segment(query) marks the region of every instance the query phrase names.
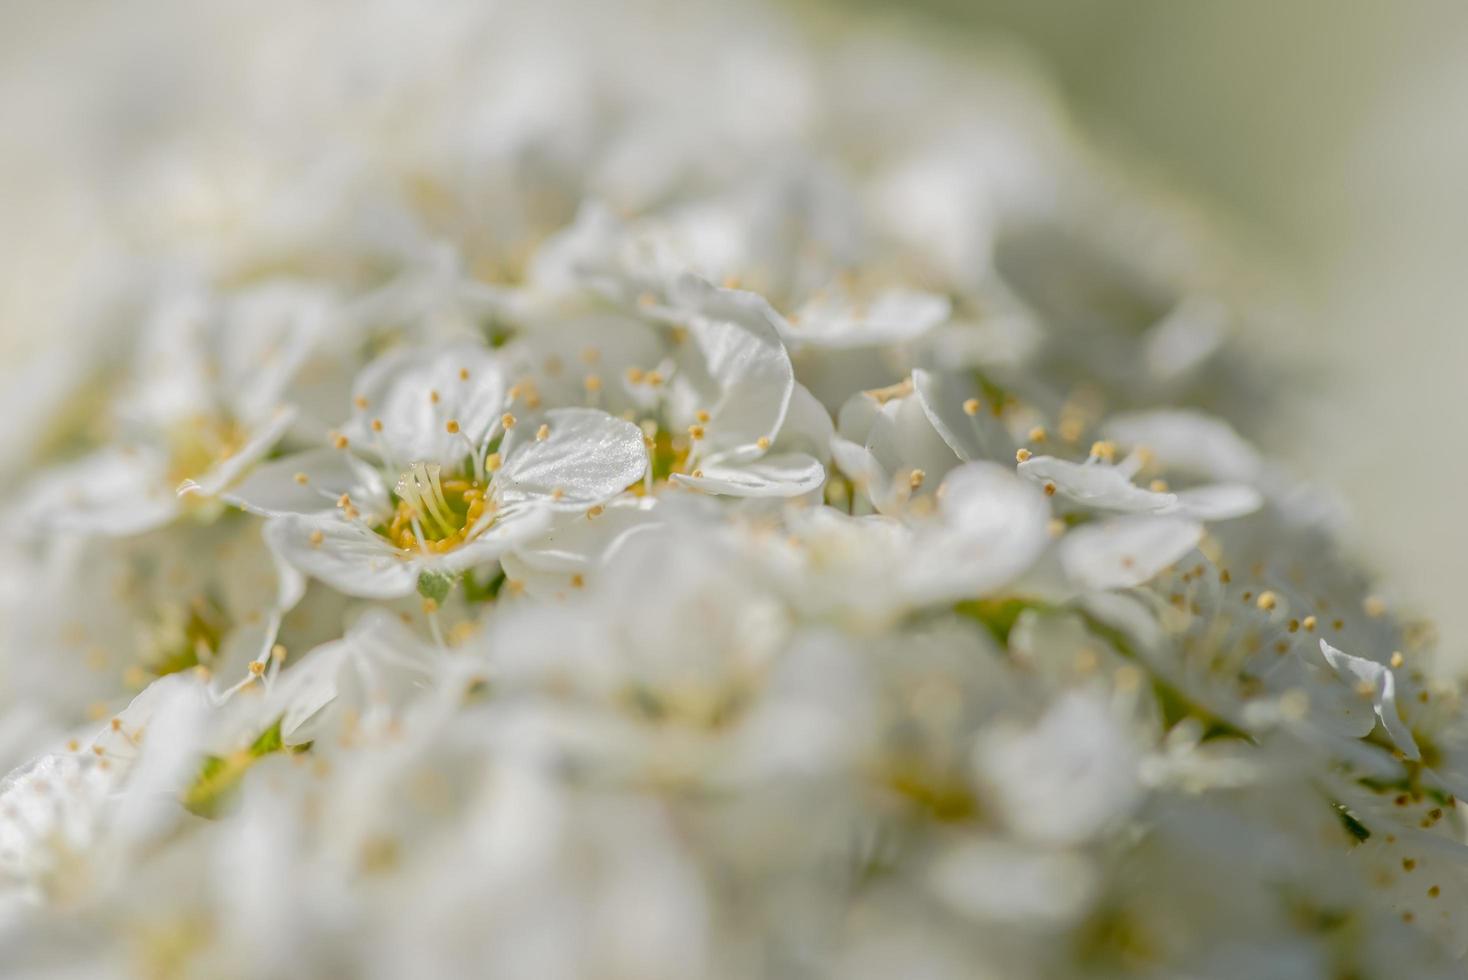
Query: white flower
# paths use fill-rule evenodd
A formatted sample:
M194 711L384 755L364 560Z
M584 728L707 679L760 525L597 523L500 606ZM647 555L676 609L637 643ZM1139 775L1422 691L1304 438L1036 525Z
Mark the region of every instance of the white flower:
M451 576L494 561L516 545L544 533L556 511L584 511L607 501L641 478L648 462L639 429L592 409L553 409L518 420L511 412L497 357L480 347L453 346L432 350L387 354L364 370L356 391L357 412L336 450L312 452L272 462L235 490L229 498L244 508L272 517L264 532L274 548L291 564L351 595L387 599L412 593L424 572Z
M176 285L176 292L166 294L144 328L128 382L112 409L119 434L117 442L77 461L43 473L26 492L22 521L32 530L127 536L159 527L200 501L205 505L237 480L272 449L294 421L295 408L283 401L289 384L326 323L326 296L310 287L268 286L225 300L207 294L190 285Z

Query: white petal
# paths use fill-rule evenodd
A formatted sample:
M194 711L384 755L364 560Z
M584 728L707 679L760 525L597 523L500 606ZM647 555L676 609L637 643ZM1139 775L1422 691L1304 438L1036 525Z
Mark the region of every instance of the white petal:
M333 449L317 449L274 460L255 468L244 480L222 495L223 499L250 512L264 516L321 513L335 510L338 499L344 493L349 494L359 510L369 511L387 504L386 490L377 471L349 453Z
M1323 638L1319 641L1321 651L1330 666L1345 680L1353 686L1364 682L1371 687L1373 707L1384 728L1398 749L1409 759L1414 761L1421 758L1420 751L1410 730L1403 722L1396 701L1396 681L1394 672L1384 664L1347 654L1331 645Z
M221 386L235 417L250 423L268 418L279 408L293 379L330 322L331 296L322 288L300 282L269 281L232 297L224 306L216 333Z
M828 410L802 385L798 383L794 386L788 411L778 437L772 447L777 451L796 451L809 454L824 464L830 457L830 442L834 432L833 422Z
M1258 510L1263 504L1263 498L1258 490L1245 484L1229 484L1222 483L1201 486L1177 491L1175 495L1177 499L1176 507L1166 512L1201 521L1215 521L1232 519L1248 515Z
M743 465L727 465L709 464L701 468L699 476L673 474L673 480L683 485L710 493L749 497L794 497L820 488L825 479L825 470L819 461L805 453L780 453L768 455Z
M1203 525L1180 517L1168 516L1132 515L1080 526L1067 533L1060 543L1059 550L1062 567L1073 582L1082 588L1097 589L1129 588L1142 584L1179 560L1197 545L1203 534Z
M951 312L951 303L945 296L913 290L892 289L879 294L868 304L858 304L839 294L834 294L806 303L791 321L786 335L789 342L827 348L842 348L899 344L916 339L947 319Z
M688 341L680 352L678 385L689 387L683 399L705 398L713 403L684 405L688 415L697 409L711 413L699 454L706 459L754 446L762 437L774 442L784 421L795 383L793 369L776 325L782 321L765 300L752 293L716 288L693 276L683 276L676 283L675 304L692 314L687 317Z
M517 546L540 539L551 527L554 514L551 508L537 503L506 508L496 514L492 523L486 529L477 532L474 539L435 559L432 565L446 572L457 573L489 563Z
M920 529L913 562L900 576L906 588L917 596L929 601L978 597L1008 583L1032 566L1048 544L1049 503L1041 492L998 464L978 462L962 465L948 474L938 491L940 524Z
M912 372L913 385L922 408L933 427L948 446L964 461L987 459L998 461L1011 459L1016 448L1011 437L1001 421L988 410L969 415L964 406L974 399L986 408L984 393L972 377L917 369Z
M1073 691L1060 697L1033 728L1025 732L1001 729L982 738L974 753L978 767L995 792L1003 815L1014 832L1038 843L1062 846L1087 842L1130 812L1141 796L1137 748L1099 693Z
M167 464L162 455L146 448L106 449L42 474L27 490L18 516L20 532L40 530L118 536L137 534L169 523L179 511L178 499L167 481Z
M506 409L506 389L500 360L493 350L474 344L455 344L431 348L406 348L389 352L365 367L354 385L354 399L365 400L366 408L358 409L347 431L353 442L364 449L382 445L395 465L404 467L413 462L433 462L456 467L468 454L469 444L478 447L487 439ZM459 434L447 432L448 421L458 422ZM371 427L374 420L382 421L382 433L375 433Z
M314 517L287 515L269 519L264 531L267 542L289 564L345 594L365 598L387 599L410 595L416 588L420 567L379 535L364 527L333 516ZM319 531L320 538L312 541Z
M280 718L282 736L289 743L303 741L296 734L338 696L338 674L345 660L352 652L351 640L341 639L314 649L297 662L288 666L276 680L270 691L271 714Z
M1260 455L1226 422L1192 410L1159 410L1116 415L1106 421L1101 430L1106 437L1130 448L1145 447L1152 453L1162 468L1208 479L1227 481L1251 481L1257 477L1262 466Z
M1101 462L1076 463L1049 456L1036 456L1018 465L1018 473L1039 484L1053 483L1057 493L1071 500L1095 508L1132 513L1162 512L1176 506L1177 497L1170 493L1158 493L1136 486L1124 469Z
M509 450L507 459L492 480L494 492L502 504L538 500L563 509L583 509L608 500L642 478L649 462L642 432L636 425L593 409L568 408L552 410L544 415L549 435L543 440L529 436Z

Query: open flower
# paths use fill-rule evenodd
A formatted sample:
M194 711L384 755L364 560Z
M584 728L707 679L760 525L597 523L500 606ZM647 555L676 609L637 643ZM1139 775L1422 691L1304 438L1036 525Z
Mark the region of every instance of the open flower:
M648 462L639 428L591 408L553 409L521 419L506 410L508 396L497 355L473 344L429 349L387 353L365 369L356 384L354 417L330 450L310 451L262 466L228 496L245 509L271 517L264 533L286 562L352 596L388 598L411 594L424 574L452 576L495 560L511 548L546 531L556 511L583 511L601 505L641 478Z
M162 526L189 508L205 507L267 454L292 424L296 413L284 400L286 389L327 319L324 293L305 287L269 284L229 298L217 298L190 287L162 301L143 330L129 382L110 411L118 441L90 455L43 473L26 492L22 520L30 529L108 535L131 535Z

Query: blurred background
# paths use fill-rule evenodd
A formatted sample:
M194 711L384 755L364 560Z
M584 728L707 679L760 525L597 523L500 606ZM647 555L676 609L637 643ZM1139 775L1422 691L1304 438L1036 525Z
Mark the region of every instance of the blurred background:
M1390 584L1389 592L1439 625L1445 659L1468 666L1468 517L1458 505L1468 478L1468 106L1468 4L1430 0L1338 3L1333 0L1075 0L920 0L902 5L900 20L940 34L999 34L1044 65L1083 128L1109 150L1139 161L1201 202L1286 298L1288 328L1252 339L1257 351L1299 367L1270 449L1289 457L1298 472L1340 493L1352 515L1351 544ZM898 21L884 0L851 0L851 7Z
M1354 515L1352 546L1393 585L1388 593L1439 623L1447 657L1468 666L1468 604L1457 593L1468 580L1468 522L1456 506L1468 469L1462 431L1468 419L1468 322L1468 19L1468 5L1444 0L1339 3L1330 0L934 0L789 0L818 10L821 23L852 16L875 17L893 30L924 31L951 44L982 36L1013 46L1046 70L1082 127L1105 148L1144 165L1209 210L1237 248L1279 288L1288 326L1251 339L1263 357L1297 369L1269 448L1287 455L1297 472L1339 492ZM88 207L56 146L81 108L76 90L55 84L67 65L115 57L119 32L133 42L162 49L189 38L172 4L154 31L144 18L162 7L59 0L0 1L0 116L7 137L0 163L4 213L0 215L0 351L13 367L53 339L33 329L62 304L88 243Z

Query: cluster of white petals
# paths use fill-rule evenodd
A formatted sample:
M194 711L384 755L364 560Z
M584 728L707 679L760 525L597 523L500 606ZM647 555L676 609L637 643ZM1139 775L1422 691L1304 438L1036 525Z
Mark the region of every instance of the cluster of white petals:
M861 30L815 32L738 3L274 4L261 29L242 6L218 6L218 50L175 51L149 82L105 62L74 82L154 106L148 123L107 138L109 220L66 343L8 385L5 405L25 431L7 438L0 578L0 967L5 977L966 977L1415 978L1462 976L1468 929L1468 732L1457 686L1431 677L1430 631L1401 619L1337 550L1331 506L1253 449L1263 386L1231 335L1242 309L1182 215L1107 169L1024 71Z

